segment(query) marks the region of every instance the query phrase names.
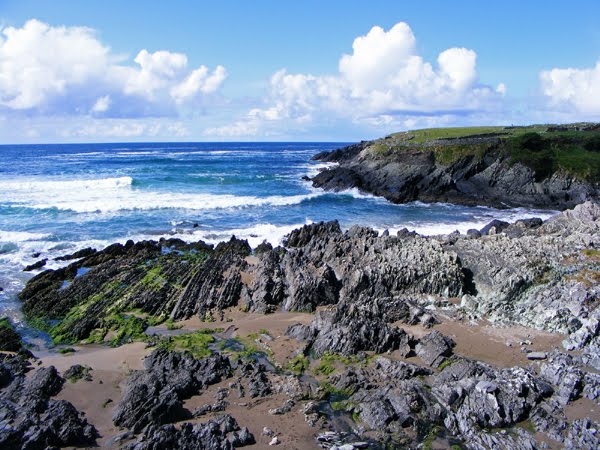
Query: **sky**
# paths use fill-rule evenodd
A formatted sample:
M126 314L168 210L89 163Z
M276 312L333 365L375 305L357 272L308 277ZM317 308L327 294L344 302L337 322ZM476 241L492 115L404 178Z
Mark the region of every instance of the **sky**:
M0 144L29 143L164 141L327 141L346 142L378 137L397 131L428 127L600 121L600 1L576 1L349 1L181 1L66 1L0 0Z

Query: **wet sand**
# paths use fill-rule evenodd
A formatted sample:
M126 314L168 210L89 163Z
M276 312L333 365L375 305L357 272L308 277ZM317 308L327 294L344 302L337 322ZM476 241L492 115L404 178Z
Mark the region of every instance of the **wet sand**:
M133 370L143 370L143 358L153 350L146 347L146 343L138 342L114 348L98 345L73 346L76 352L65 354L54 353L41 356L40 360L44 366L54 365L62 375L70 367L75 364L85 365L91 367L92 382L81 380L74 382L66 381L62 390L55 398L70 401L80 411L84 412L87 420L95 426L101 436L98 440L98 444L103 447L110 438L124 431L113 425L112 414L114 408L121 398L125 380Z
M560 334L547 332L519 326L499 327L493 326L485 321L475 324L458 321L444 320L429 330L419 325L408 326L399 322L394 324L408 333L420 338L435 329L452 338L456 342L455 353L500 367L527 366L534 362L527 359L527 353L521 351L522 347L531 351L548 352L555 348L561 348L561 342L565 337ZM531 341L529 345L520 346L520 342Z

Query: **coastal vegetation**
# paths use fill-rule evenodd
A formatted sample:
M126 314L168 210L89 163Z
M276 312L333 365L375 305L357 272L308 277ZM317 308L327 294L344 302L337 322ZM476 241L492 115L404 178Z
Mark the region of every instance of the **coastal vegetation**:
M446 165L451 165L466 157L473 157L480 161L486 154L496 151L505 156L510 164L521 163L535 171L537 180L541 180L558 171L562 171L578 179L600 182L600 127L592 124L572 124L564 126L549 125L468 127L423 129L392 134L371 144L373 152L384 157L399 153L413 151L432 152L439 163Z
M600 123L577 123L566 125L541 125L422 129L392 134L380 139L365 141L335 151L318 154L315 159L339 164L324 170L312 178L313 186L331 190L355 188L383 197L395 203L418 201L492 206L497 208L522 206L555 209L570 208L587 199L597 198L600 194Z

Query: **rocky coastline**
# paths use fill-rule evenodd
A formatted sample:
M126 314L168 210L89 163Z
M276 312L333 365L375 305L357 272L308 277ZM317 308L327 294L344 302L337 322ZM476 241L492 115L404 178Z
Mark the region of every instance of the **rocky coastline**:
M494 133L480 133L476 127L471 129L454 129L420 130L395 134L372 141L365 141L330 152L319 153L313 159L335 165L322 171L311 179L314 187L337 191L356 188L396 203L419 201L428 203L439 202L474 206L483 205L497 208L528 207L563 210L600 197L600 126L592 123L582 127L573 125L562 126L494 127Z
M404 230L393 235L358 226L343 231L337 222L311 224L290 233L279 248L265 242L254 249L237 237L214 246L199 242L190 244L174 239L113 245L64 257L66 267L37 273L20 294L27 320L49 334L60 353L37 356L22 346L8 322L0 323L0 448L90 447L94 445L127 449L192 448L220 449L247 448L453 448L483 449L598 448L600 444L600 204L588 200L545 221L533 218L510 223L495 221L480 230L428 237ZM92 390L107 398L82 399L81 393Z

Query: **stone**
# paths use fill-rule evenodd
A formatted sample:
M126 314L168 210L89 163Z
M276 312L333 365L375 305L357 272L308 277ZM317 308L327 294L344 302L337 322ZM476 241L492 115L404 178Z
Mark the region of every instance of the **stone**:
M527 354L527 359L532 360L543 360L547 358L547 356L545 352L531 352Z

